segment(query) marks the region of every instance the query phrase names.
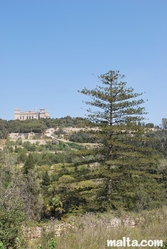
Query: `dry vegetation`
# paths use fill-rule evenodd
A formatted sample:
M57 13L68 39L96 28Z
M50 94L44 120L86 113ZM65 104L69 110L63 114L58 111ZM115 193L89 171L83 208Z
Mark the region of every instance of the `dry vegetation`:
M166 241L167 229L167 209L165 206L163 209L150 211L146 211L139 214L133 213L122 212L101 214L85 214L85 215L76 217L72 216L68 218L64 224L66 227L66 229L62 229L60 236L56 237L57 244L56 248L61 249L107 249L107 240L111 239L118 240L122 239L124 237L128 237L132 240L138 240L139 242L142 240L161 240ZM43 237L33 240L31 240L29 244L29 249L36 249L37 247L44 238L47 239L46 232L41 236ZM50 224L50 232L52 231L53 225L55 221L51 221ZM122 248L121 246L116 248ZM134 248L140 248L139 246ZM144 248L150 248L149 246Z

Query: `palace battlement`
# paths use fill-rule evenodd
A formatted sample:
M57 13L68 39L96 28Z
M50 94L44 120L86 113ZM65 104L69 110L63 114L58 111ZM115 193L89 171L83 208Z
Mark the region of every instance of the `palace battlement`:
M17 119L20 120L34 119L38 119L36 120L40 119L45 118L43 119L49 118L49 112L45 111L45 109L43 108L40 109L40 111L36 111L35 108L33 111L29 111L21 112L20 109L16 108L14 111L14 119L17 120Z

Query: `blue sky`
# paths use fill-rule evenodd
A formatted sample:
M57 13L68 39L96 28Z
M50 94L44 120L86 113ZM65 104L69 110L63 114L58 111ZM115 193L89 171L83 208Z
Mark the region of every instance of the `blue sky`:
M145 106L148 113L146 123L151 122L159 126L163 117L167 117L167 0L65 0L0 0L0 87L1 91L0 106L0 118L9 120L14 118L14 108L19 108L23 111L44 108L50 112L50 116L54 118L70 115L71 117L84 116L86 107L83 102L85 96L77 92L85 87L92 89L98 84L98 76L112 70L118 70L126 76L127 86L132 86L136 92L146 92L143 96L146 101Z

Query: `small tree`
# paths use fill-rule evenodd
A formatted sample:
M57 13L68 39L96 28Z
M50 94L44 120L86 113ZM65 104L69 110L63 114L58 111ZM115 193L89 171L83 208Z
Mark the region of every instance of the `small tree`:
M48 172L49 171L45 171L42 175L42 185L44 186L48 186L50 183L50 178Z
M35 167L33 157L31 153L28 155L28 157L23 167L23 174L28 174L29 170L30 170L34 169L34 165Z
M28 219L40 220L42 211L43 204L43 200L41 192L40 184L40 180L38 174L35 170L29 170L25 177L23 178L23 182L21 188L21 197L23 200L23 204L24 212L25 212Z
M23 210L23 200L22 200L20 192L21 192L20 188L22 184L22 177L19 170L17 169L15 165L16 162L14 157L9 156L9 154L4 153L2 158L1 156L0 161L0 163L3 163L0 168L0 238L1 246L0 248L6 248L4 249L13 248L13 249L17 248L17 245L16 238L22 236L20 229L22 224L25 220L26 216Z
M166 129L167 127L167 118L162 118L162 125L163 129Z

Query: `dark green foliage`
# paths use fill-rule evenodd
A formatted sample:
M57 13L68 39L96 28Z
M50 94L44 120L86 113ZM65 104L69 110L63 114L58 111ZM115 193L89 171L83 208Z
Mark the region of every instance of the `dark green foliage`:
M10 140L11 139L7 139L6 142L7 147L8 146L12 146L15 145L15 142Z
M144 102L144 100L140 98L141 94L134 93L134 88L126 88L126 82L122 82L124 77L118 73L120 72L110 71L108 73L99 77L103 83L95 88L92 91L85 88L80 92L92 98L85 103L94 108L92 110L88 108L88 119L93 126L98 127L94 132L101 143L95 148L94 148L88 152L94 155L95 161L99 163L99 167L91 173L93 178L103 182L103 187L98 192L98 199L95 199L98 207L102 209L113 208L118 209L120 206L125 209L130 210L139 210L157 207L161 204L164 197L161 186L157 183L156 153L149 145L149 139L145 136L146 128L138 124L144 119L145 109L141 106ZM89 177L90 173L87 173L84 177ZM148 143L148 147L144 146Z
M49 128L66 127L83 127L83 123L84 119L80 117L73 118L69 116L67 116L62 118L48 119L44 119L43 122L45 122L46 126Z
M68 145L68 148L72 149L79 150L83 149L83 146L79 144L75 143L71 143L67 142L66 145L67 147ZM66 146L65 149L66 151Z
M41 218L42 208L43 204L43 200L41 192L42 192L40 186L40 180L38 174L35 170L29 169L27 174L24 176L22 186L22 197L24 201L23 205L24 211L26 214L27 219L39 221Z
M0 119L0 139L1 139L5 138L6 139L9 132L8 129L8 122L5 120Z
M41 120L27 120L23 121L17 120L11 120L9 121L8 122L8 129L9 133L13 132L22 133L32 132L39 133L44 132L46 128L45 123Z
M20 133L27 133L31 132L38 133L43 133L47 128L68 127L82 127L83 121L85 119L81 118L77 118L79 117L73 118L69 116L63 118L57 119L59 118L54 119L50 119L32 120L26 120L22 121L18 120L12 120L8 121L0 119L0 139L5 138L7 138L8 134L13 132Z
M153 148L154 149L162 156L166 157L167 155L167 132L165 130L159 129L158 130L152 131L148 131L146 134L146 135L149 139L144 145L144 146Z
M27 155L25 150L20 148L17 150L15 148L15 152L18 153L17 156L17 162L20 163L25 163L25 162L27 159Z
M42 232L42 235L40 241L40 245L36 248L43 249L55 249L57 244L57 243L54 237L54 231L48 232L47 233L44 229Z
M106 74L102 75L99 77L103 85L98 85L95 89L91 90L85 88L80 92L92 98L93 99L85 103L89 105L98 108L93 110L89 109L88 110L90 114L88 116L89 120L92 120L92 122L101 125L99 126L106 125L112 126L114 124L127 124L131 122L140 122L144 119L142 115L146 113L144 107L139 106L144 103L143 99L136 99L143 94L134 93L134 89L130 87L131 88L126 88L126 82L123 82L124 75L119 74L119 71L110 71Z
M32 155L31 152L28 156L28 157L24 164L23 169L23 174L28 174L29 170L34 169L35 164L34 166L34 160Z
M28 151L30 152L34 152L36 149L36 148L35 144L32 144L28 141L27 141L23 143L23 147Z
M17 248L16 245L16 237L17 237L21 236L21 232L20 230L22 222L25 220L25 214L23 210L23 199L20 197L22 196L21 192L22 184L21 177L18 170L15 167L15 158L14 158L3 152L2 156L0 159L0 161L2 164L0 168L0 241L2 241L5 248Z
M154 128L154 124L152 123L147 123L145 126L149 128Z
M88 133L81 130L82 131L80 131L69 136L69 140L74 142L83 143L94 143L98 142L97 137L90 133L88 135Z
M7 210L2 207L0 207L0 241L2 241L4 246L6 249L11 248L15 249L17 248L17 244L16 239L19 235L20 233L20 227L24 218L24 213L17 209L12 208L12 210Z
M126 210L133 210L139 212L145 209L149 210L150 209L158 208L163 204L164 192L163 186L160 185L156 179L155 175L148 174L145 172L141 172L136 170L136 172L132 170L128 172L129 171L120 172L120 170L113 170L108 176L110 180L106 180L105 188L104 188L102 196L106 196L103 201L107 206L111 208L118 209L121 207ZM110 182L110 187L109 185Z
M42 185L45 186L49 186L50 182L50 178L48 172L49 171L45 171L42 175Z
M163 129L167 129L167 118L162 118L162 125Z
M166 242L162 244L164 245L159 247L161 249L167 249L167 242Z

